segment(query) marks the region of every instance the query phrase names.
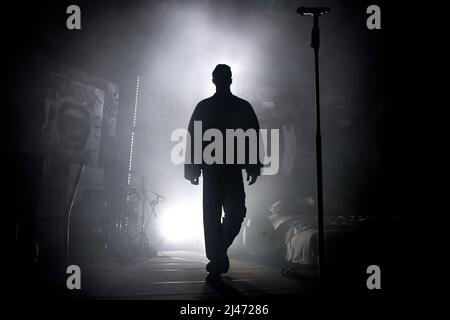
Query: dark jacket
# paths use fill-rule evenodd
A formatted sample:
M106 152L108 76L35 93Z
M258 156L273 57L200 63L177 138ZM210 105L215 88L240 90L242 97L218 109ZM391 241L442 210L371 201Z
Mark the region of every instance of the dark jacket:
M192 115L189 123L188 130L191 139L188 141L186 151L187 159L191 159L190 163L185 163L185 178L190 179L200 176L201 170L207 167L223 168L224 166L229 167L245 169L250 173L260 175L262 164L259 158L259 129L260 129L257 117L250 103L230 93L224 96L216 94L209 98L202 100L196 107ZM206 164L202 158L202 164L194 164L194 121L202 121L202 138L204 132L211 128L219 129L222 134L223 140L223 164ZM241 129L245 131L253 128L256 132L256 142L257 157L256 163L250 163L249 154L249 139L246 139L245 148L245 164L237 164L237 144L235 140L234 160L233 164L226 164L226 129ZM202 156L204 148L212 141L205 141L202 146Z

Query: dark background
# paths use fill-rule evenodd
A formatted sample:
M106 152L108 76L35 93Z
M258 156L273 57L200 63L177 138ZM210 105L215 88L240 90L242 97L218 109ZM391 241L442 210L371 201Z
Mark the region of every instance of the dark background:
M118 133L126 131L130 121L137 75L147 77L149 82L162 76L151 74L152 54L160 54L157 47L164 47L169 36L178 37L177 33L189 20L170 21L173 25L166 23L171 10L185 12L184 17L190 14L187 8L206 8L216 24L229 29L235 35L240 28L249 41L254 41L260 50L259 61L249 68L254 80L246 87L269 87L283 94L288 91L287 96L279 97L277 102L286 109L301 108L298 125L303 145L310 144L305 152L312 155L313 147L314 113L312 51L309 47L311 21L294 14L299 3L295 1L195 1L188 3L173 1L135 1L131 3L97 2L79 2L82 13L82 30L70 31L65 27L67 2L42 2L7 6L8 18L3 51L7 55L4 73L7 101L2 107L2 124L5 149L35 152L39 135L32 131L42 122L42 111L33 100L36 75L39 71L28 67L34 57L43 56L119 84L120 100ZM323 112L324 174L332 177L336 184L346 183L346 193L335 197L334 202L343 197L347 203L352 202L352 210L385 214L385 202L392 202L398 180L393 169L395 152L398 146L394 119L401 107L393 102L398 85L401 40L395 42L398 29L395 17L397 9L384 2L376 3L382 7L382 30L368 30L365 26L367 2L326 1L322 4L332 7L332 13L321 20L322 41L321 56L322 95L340 96L335 105L323 98ZM151 92L153 100L146 104L152 118L171 117L164 112L183 99L183 79L168 81L170 87L156 88L148 86L147 92ZM118 141L119 148L123 145L124 150L114 155L125 164L127 160L127 135L123 133L123 141ZM304 169L303 179L308 186L302 185L305 195L315 191L311 181L315 176L306 176L310 170ZM189 97L193 102L187 105L186 117L179 119L177 127L182 127L196 100ZM189 65L181 66L176 72L169 73L181 78L184 72L191 72ZM338 121L347 118L351 121L350 127L339 127ZM165 101L155 95L176 96L177 100ZM325 189L332 188L327 194L338 192L339 187L325 184ZM292 98L293 92L302 89L301 95ZM265 28L264 35L258 34L258 28ZM178 65L176 61L166 63Z
M263 126L275 128L289 120L296 129L299 150L293 174L262 177L254 192L248 194L249 216L257 216L275 201L281 199L289 201L315 195L313 51L309 46L312 19L295 15L298 5L322 5L331 7L331 13L321 19L321 80L323 133L325 213L330 216L353 215L402 216L400 196L403 163L399 157L404 142L401 138L402 108L399 91L404 77L401 66L403 59L401 22L402 6L385 1L307 1L197 1L144 1L122 2L105 1L49 2L10 3L3 8L2 47L5 62L2 74L5 101L1 104L2 144L7 160L17 164L14 158L18 151L40 157L39 143L46 84L39 81L42 70L35 58L43 58L78 69L118 84L120 93L117 135L102 164L117 174L112 179L118 183L126 180L130 127L133 111L136 77L141 76L141 104L135 150L137 168L152 181L152 187L174 201L180 196L196 192L182 180L182 169L170 163L168 156L172 145L168 138L173 129L185 126L196 101L205 97L205 92L195 87L198 74L202 74L196 55L215 50L218 41L225 47L240 44L249 44L246 72L235 80L238 94L251 102ZM25 164L14 171L9 171L3 186L9 190L7 203L14 208L25 200L10 185L21 174L32 181L39 180L39 169ZM66 28L66 7L77 3L81 8L82 30L71 31ZM382 14L382 30L366 29L366 7L371 4L380 5ZM259 107L266 100L275 102L277 109L272 112ZM197 21L202 22L192 30L188 29ZM226 61L207 61L212 65ZM33 209L33 201L25 201Z

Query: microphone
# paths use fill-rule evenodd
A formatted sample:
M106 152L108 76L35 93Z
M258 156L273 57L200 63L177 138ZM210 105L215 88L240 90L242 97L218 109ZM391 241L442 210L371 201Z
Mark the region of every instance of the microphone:
M330 12L330 9L326 7L304 7L302 6L298 8L296 12L300 15L303 16L307 15L316 16L320 16L326 14Z

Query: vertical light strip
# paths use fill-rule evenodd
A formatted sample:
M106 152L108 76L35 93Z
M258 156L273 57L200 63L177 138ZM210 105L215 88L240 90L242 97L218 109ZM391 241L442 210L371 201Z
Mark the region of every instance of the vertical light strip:
M134 143L136 122L137 110L139 94L139 83L140 79L138 75L136 85L136 87L134 110L132 127L131 134L130 149L129 156L128 177L127 181L128 187L131 183L131 174L132 170L133 154ZM127 200L128 202L129 198L127 195Z

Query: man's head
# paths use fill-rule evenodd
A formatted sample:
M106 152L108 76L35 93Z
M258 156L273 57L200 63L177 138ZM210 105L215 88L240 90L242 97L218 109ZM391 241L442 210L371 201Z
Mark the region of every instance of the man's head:
M232 74L231 69L228 65L222 64L218 64L213 71L212 75L213 79L212 80L216 87L224 88L228 88L231 85L232 81Z

